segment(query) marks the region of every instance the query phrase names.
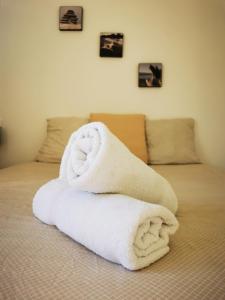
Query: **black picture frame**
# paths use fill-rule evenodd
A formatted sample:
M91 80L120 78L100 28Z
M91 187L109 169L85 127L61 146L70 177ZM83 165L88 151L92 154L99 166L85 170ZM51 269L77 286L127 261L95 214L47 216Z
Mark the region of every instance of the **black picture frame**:
M59 9L59 30L62 31L82 31L83 29L83 7L79 6L60 6Z
M162 87L162 67L163 69L162 63L139 63L138 68L138 86L141 87Z
M122 33L100 33L100 57L112 57L119 58L123 57L123 50L124 34Z

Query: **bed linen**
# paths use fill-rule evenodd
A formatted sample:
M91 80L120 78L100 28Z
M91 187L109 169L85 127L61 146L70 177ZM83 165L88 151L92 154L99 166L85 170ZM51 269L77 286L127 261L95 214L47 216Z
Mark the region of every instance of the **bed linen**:
M43 184L58 175L59 165L55 164L35 163L30 163L11 167L0 170L0 299L111 299L133 300L146 299L225 299L225 250L225 173L203 164L193 165L167 165L154 167L156 171L169 180L177 195L180 204L177 216L181 226L175 236L171 237L171 251L164 257L149 267L139 271L130 272L116 264L111 263L94 254L62 233L52 226L45 225L32 216L32 199L37 189Z

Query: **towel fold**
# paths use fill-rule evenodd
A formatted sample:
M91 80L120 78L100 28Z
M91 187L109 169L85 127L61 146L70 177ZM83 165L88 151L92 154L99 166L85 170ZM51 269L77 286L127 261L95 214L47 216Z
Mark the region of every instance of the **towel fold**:
M110 194L95 194L82 192L78 192L66 182L59 179L55 179L42 186L37 192L33 201L33 214L42 221L48 224L55 225L63 232L78 242L82 244L94 252L108 260L122 265L129 270L136 270L145 267L149 265L163 256L169 251L169 236L175 232L178 227L178 223L174 215L166 208L156 204L147 203L124 195Z
M102 122L94 122L85 125L72 134L63 154L60 170L60 178L65 180L77 190L79 190L96 193L115 193L124 194L147 202L156 203L165 206L174 213L177 211L177 198L169 182L138 158L130 152L128 148L114 135L109 130Z

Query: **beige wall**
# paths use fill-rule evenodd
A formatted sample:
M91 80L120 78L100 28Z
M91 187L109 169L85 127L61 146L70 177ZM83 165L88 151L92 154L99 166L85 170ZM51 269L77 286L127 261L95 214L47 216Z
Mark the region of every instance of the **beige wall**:
M8 143L2 151L1 156L2 164L33 159L45 134L45 118L54 116L67 115L87 116L89 112L135 112L144 113L152 118L167 117L192 117L196 120L198 150L202 159L212 164L225 168L225 27L225 6L223 0L112 0L94 0L65 1L49 0L45 1L35 0L0 0L1 6L0 26L1 34L1 81L0 116L3 120L8 136ZM162 62L164 67L163 87L159 89L141 89L137 87L137 67L139 62ZM75 5L84 6L84 30L80 32L59 32L58 27L58 6L63 5ZM99 57L99 32L123 32L125 36L124 57L120 59Z

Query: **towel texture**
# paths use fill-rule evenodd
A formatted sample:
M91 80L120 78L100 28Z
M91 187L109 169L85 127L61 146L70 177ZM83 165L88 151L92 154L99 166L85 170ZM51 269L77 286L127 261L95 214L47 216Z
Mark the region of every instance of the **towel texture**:
M63 156L60 169L60 178L65 180L78 191L83 191L97 193L117 193L127 195L147 202L160 204L166 207L174 213L177 211L177 198L171 186L167 180L157 173L150 167L130 152L128 148L114 135L109 130L102 122L93 122L80 127L77 131L72 134L66 147Z
M33 201L33 209L34 215L47 224L56 225L60 230L68 235L94 252L108 260L122 265L129 270L135 270L146 267L166 254L169 250L168 244L169 240L169 235L174 233L178 227L178 223L174 215L167 209L159 205L147 203L124 195L106 194L101 195L82 192L78 192L66 182L59 179L55 179L42 186L37 192Z

